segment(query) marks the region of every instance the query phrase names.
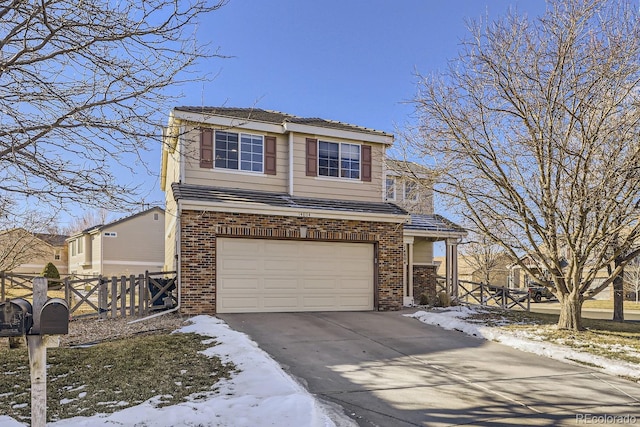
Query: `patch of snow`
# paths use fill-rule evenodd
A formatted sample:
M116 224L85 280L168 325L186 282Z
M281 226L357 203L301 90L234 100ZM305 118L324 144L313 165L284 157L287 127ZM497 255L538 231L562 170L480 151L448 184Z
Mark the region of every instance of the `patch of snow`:
M640 365L598 356L560 345L546 342L541 345L541 339L530 332L522 331L508 331L497 327L493 327L471 323L465 320L470 314L481 313L482 309L466 307L459 307L453 310L421 311L406 315L417 319L424 323L439 326L448 330L457 330L480 339L495 341L513 348L571 363L580 362L596 366L603 371L614 375L640 378Z
M222 320L211 316L198 316L191 319L191 324L175 332L178 333L195 333L211 338L203 341L207 344L220 343L201 352L208 356L217 356L226 362L232 361L240 371L229 380L219 381L217 392L193 394L185 402L160 408L155 405L162 400L162 396L157 396L139 405L110 414L99 414L89 417L76 417L46 424L50 427L121 426L140 426L167 427L179 425L186 426L221 426L250 427L270 425L274 426L311 427L347 427L356 426L355 422L344 414L341 408L319 402L303 387L282 370L276 362L246 335L233 330ZM24 425L9 417L0 417L0 427L15 427ZM102 402L103 405L117 405L119 402Z

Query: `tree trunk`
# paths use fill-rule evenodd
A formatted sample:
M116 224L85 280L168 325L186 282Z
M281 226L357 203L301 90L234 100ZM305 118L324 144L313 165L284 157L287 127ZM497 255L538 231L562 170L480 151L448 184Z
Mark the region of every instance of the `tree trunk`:
M624 322L624 280L621 273L613 280L613 322Z
M560 305L560 314L558 324L558 329L577 330L575 331L582 330L581 311L583 300L582 294L575 292L568 294L558 294Z
M624 322L624 271L614 278L613 283L613 321L620 322ZM617 267L620 261L617 257L615 261Z

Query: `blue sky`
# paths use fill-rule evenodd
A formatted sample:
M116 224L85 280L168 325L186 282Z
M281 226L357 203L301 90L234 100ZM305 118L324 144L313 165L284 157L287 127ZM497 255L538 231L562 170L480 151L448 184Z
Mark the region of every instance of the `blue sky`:
M330 119L390 132L410 121L412 107L408 102L416 91L416 72L427 74L444 68L448 60L457 54L460 42L467 34L466 21L487 16L491 18L504 15L511 6L532 16L542 15L545 5L544 0L453 0L447 1L425 0L330 0L320 1L298 0L230 0L228 4L201 22L197 30L197 37L229 57L199 64L197 70L217 76L212 82L195 82L178 88L185 94L179 105L253 107L276 110L300 116ZM145 202L161 203L164 197L158 186L158 180L144 176ZM144 159L154 169L160 165L160 152L156 147Z

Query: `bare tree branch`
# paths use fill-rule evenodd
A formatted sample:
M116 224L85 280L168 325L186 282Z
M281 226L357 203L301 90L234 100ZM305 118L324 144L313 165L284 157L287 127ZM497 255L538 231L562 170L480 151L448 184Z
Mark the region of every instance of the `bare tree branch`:
M28 201L33 205L45 203L56 208L69 203L97 204L104 207L119 206L134 199L136 189L130 177L116 176L114 165L139 173L153 173L139 160L150 144L161 144L160 123L176 97L167 90L177 84L208 77L187 74L198 62L219 55L205 44L197 43L196 27L211 13L223 6L227 0L214 1L198 0L101 1L41 0L37 2L15 1L0 7L0 76L2 83L0 100L0 198Z
M563 307L559 323L561 327L579 329L583 295L595 278L598 271L639 244L640 152L640 21L636 4L630 1L552 0L542 18L530 19L511 13L494 23L475 22L470 25L470 37L448 69L439 75L421 77L415 103L420 125L418 130L419 138L413 141L416 149L432 159L437 179L436 189L455 210L491 241L498 243L531 274L530 268L551 273L556 293ZM624 267L625 261L612 273L614 277ZM525 259L536 261L528 266Z

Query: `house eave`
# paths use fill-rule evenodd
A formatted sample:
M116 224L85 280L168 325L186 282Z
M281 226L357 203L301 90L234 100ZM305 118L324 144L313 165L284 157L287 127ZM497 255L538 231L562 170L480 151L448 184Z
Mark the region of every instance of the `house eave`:
M226 128L245 129L253 131L258 131L283 134L283 126L280 124L269 123L247 119L237 118L225 116L211 115L204 113L196 113L177 110L174 110L173 114L176 119L199 124L206 124L214 126L220 126Z
M261 215L298 217L303 218L314 218L335 219L377 222L406 223L409 219L408 215L342 211L319 209L291 208L270 206L256 203L224 203L204 201L195 201L180 199L180 205L182 210L195 210L219 212L232 213L239 213Z
M320 135L340 139L347 139L364 141L389 145L393 144L394 139L392 135L375 134L366 132L359 132L340 129L336 129L324 127L297 123L285 122L282 126L285 132L291 132L315 135Z

